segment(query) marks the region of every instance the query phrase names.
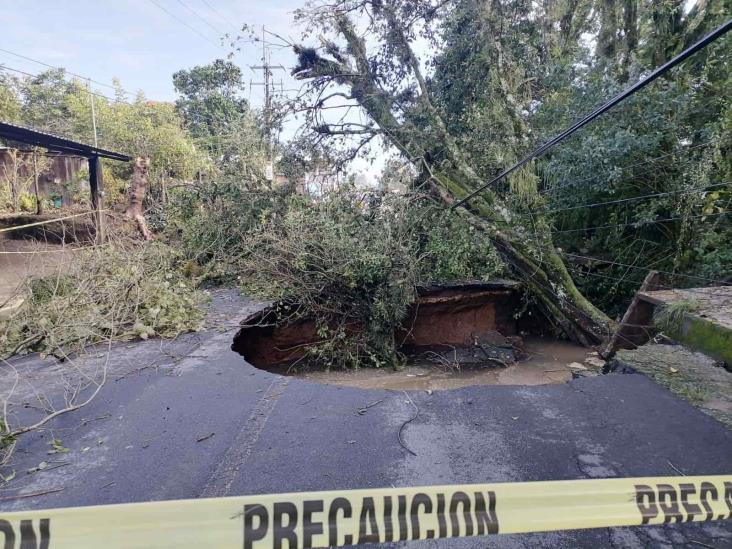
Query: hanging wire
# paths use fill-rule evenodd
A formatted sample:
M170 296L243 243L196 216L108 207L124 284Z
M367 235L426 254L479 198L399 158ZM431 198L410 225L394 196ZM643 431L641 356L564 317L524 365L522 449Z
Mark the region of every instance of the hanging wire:
M206 35L172 12L170 11L155 0L147 0L151 3L157 7L162 11L168 15L180 24L184 26L197 35L203 39L216 47L220 47L221 45L212 40L209 36Z
M22 54L5 49L0 48L0 52L12 55L16 57L30 61L52 69L61 70L70 75L96 84L102 86L115 90L119 90L131 95L135 95L135 94L125 89L90 78L68 70L66 68L49 64Z
M679 149L666 154L648 159L631 165L619 167L618 169L622 171L646 165L650 163L693 150L705 147L718 142L718 140L711 140L706 142L692 146ZM608 177L608 172L599 174L559 185L551 186L541 190L538 194L552 194L557 190L572 186L574 186L604 177ZM636 175L642 175L653 172L652 170L646 170ZM684 164L695 161L693 159L688 159ZM631 178L624 178L619 181L626 181Z
M220 36L223 36L225 33L221 31L208 21L199 14L192 8L182 0L177 0L178 3L187 10L192 13L195 17L201 21L215 32Z
M603 225L584 228L569 229L554 231L554 234L559 234L589 231L599 229L633 226L638 227L638 228L645 225L652 225L664 222L680 220L691 219L706 217L712 217L726 214L731 212L728 209L720 212L715 212L708 214L702 214L691 216L682 216L658 219L654 220L641 220L633 222Z
M548 210L544 213L548 214L587 208L592 208L602 206L631 202L651 198L670 196L677 194L690 194L696 192L703 192L728 186L730 183L720 183L702 187L697 187L644 195L635 197L592 203L588 203L580 205L563 208L559 208Z
M212 5L206 0L201 0L213 13L217 15L220 20L228 25L233 29L235 34L239 33L241 29L238 29L232 24L230 20L224 16Z
M18 69L10 67L4 64L0 64L0 70L10 71L18 73L32 78L36 78L41 75L28 72ZM93 95L111 102L123 103L130 104L129 102L121 100L115 98L111 98L101 93L88 90L85 90L86 93L90 93Z
M675 276L702 281L709 283L724 285L730 284L729 282L720 280L697 276L698 275L688 275L651 268L628 264L604 259L565 252L564 255L571 257L614 265L647 271L656 271L664 275Z

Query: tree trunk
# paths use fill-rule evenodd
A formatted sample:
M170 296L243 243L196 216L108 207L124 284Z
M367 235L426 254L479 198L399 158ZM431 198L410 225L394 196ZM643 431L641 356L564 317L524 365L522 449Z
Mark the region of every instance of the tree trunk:
M11 156L13 164L13 168L12 177L10 180L11 195L13 211L18 213L19 209L19 175L18 154L18 150L12 150Z
M457 209L473 226L487 234L512 271L521 278L527 289L535 298L547 316L555 321L558 328L572 340L585 346L597 345L611 334L613 325L609 318L584 297L575 285L561 257L554 248L548 226L539 221L532 236L523 234L514 225L496 219L490 208L481 197L476 196L469 205ZM447 206L452 207L455 202L467 194L468 190L460 183L454 173L449 176L433 171L431 176L433 187Z
M348 63L341 53L335 52L333 60L320 57L316 51L295 47L300 62L293 73L300 79L328 78L348 87L350 99L357 101L373 121L378 129L363 126L355 132L381 134L417 167L446 205L450 207L484 182L473 169L454 136L450 135L443 120L429 97L429 87L421 72L420 65L399 25L394 11L385 3L383 13L390 32L391 46L400 52L399 58L415 76L420 93L417 106L421 122L416 124L407 117L398 119L391 108L398 101L378 83L378 76L368 59L365 42L346 16L336 18L338 31L348 44L348 53L353 59L353 64ZM588 301L577 288L553 244L549 226L541 214L536 212L533 227L526 227L494 189L487 189L456 210L473 225L488 235L499 252L524 283L544 311L570 339L586 346L597 344L609 335L611 323L607 316ZM348 133L341 128L324 125L316 129L327 136ZM605 0L614 8L615 0Z
M148 228L142 209L148 186L148 176L150 159L138 157L135 161L133 168L133 176L129 191L128 204L124 214L135 221L144 239L148 241L152 239L152 235Z
M33 155L33 169L34 191L36 199L36 215L42 215L43 211L42 203L39 191L39 177L37 161L37 154L34 150Z
M606 63L611 64L615 62L617 50L617 34L618 29L617 12L616 4L615 0L602 0L600 4L600 28L597 41L596 52L599 57L605 60Z

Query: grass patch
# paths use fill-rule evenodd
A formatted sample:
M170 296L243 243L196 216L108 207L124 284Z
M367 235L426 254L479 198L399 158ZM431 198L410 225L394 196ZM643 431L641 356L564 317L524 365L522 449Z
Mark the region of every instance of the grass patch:
M678 334L681 329L686 314L699 310L701 303L696 300L680 300L668 304L656 307L653 318L655 324L660 330L669 334Z

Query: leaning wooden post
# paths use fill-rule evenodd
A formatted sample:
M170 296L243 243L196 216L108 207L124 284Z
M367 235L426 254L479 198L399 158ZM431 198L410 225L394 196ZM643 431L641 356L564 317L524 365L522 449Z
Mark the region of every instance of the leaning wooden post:
M102 212L103 204L103 181L101 161L98 156L93 156L88 158L91 201L93 211L96 234L96 239L97 243L102 243L106 240L106 236L104 222L104 217Z
M660 275L658 271L649 271L614 333L604 348L600 351L600 355L606 360L611 360L619 348L636 348L650 340L652 327L652 307L639 298L639 293L656 289L659 285Z

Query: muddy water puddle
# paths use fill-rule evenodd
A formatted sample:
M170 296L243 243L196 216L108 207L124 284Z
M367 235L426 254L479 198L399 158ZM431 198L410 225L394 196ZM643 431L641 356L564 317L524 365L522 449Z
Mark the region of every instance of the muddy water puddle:
M427 363L414 363L400 370L366 368L354 371L333 370L328 372L323 371L289 372L295 377L321 383L370 389L412 389L431 390L452 389L475 385L536 385L566 383L572 379L572 371L568 365L572 363L583 363L589 350L569 342L529 337L524 340L524 347L530 358L505 368L494 365L464 367L460 369L451 369ZM269 370L282 374L287 374L286 368Z

